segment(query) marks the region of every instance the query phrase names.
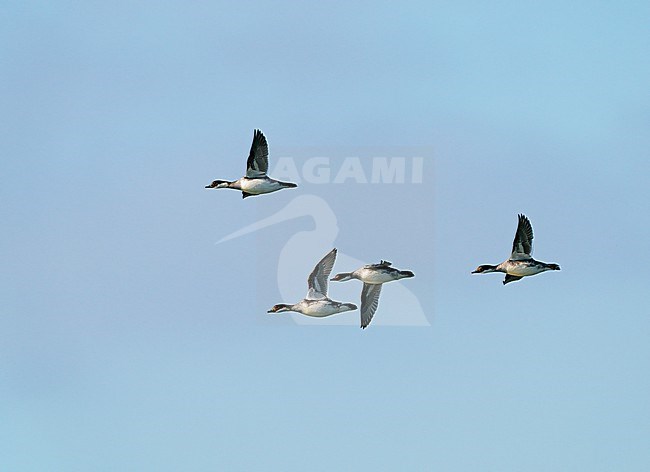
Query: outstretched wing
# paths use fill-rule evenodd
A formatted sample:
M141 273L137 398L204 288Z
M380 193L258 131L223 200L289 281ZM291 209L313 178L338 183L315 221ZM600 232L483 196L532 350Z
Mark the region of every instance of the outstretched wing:
M378 306L379 297L381 292L382 284L364 284L361 295L361 307L360 311L361 319L361 328L365 329L370 323Z
M508 274L507 273L503 281L503 285L505 285L511 282L517 281L524 277L522 276L516 276Z
M376 269L383 268L389 268L392 264L393 263L383 260L381 260L380 263L366 265L365 267L370 268L378 268Z
M256 129L254 132L254 136L247 162L246 178L255 178L264 177L268 170L268 145L265 137L261 131Z
M314 268L308 278L308 289L307 299L319 299L326 298L328 289L328 280L337 256L337 250L335 247L334 249L321 259L321 260Z
M531 258L532 251L533 231L532 226L528 218L522 214L518 214L518 225L513 243L512 252L510 259L513 260L522 260Z

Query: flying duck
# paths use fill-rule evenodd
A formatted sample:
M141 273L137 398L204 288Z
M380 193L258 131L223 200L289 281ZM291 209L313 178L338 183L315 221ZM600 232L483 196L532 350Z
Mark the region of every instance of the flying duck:
M379 297L381 292L382 284L392 281L401 279L414 277L414 273L410 271L402 271L391 267L392 263L382 260L377 264L366 265L352 272L346 273L339 273L330 280L335 281L346 281L356 279L363 281L363 286L361 296L361 328L364 329L369 325L378 306Z
M532 276L550 270L560 270L560 265L553 263L546 263L534 260L531 255L532 251L533 231L532 226L528 218L522 214L518 214L518 225L513 243L512 252L509 259L497 265L481 265L475 269L472 273L479 273L502 272L506 274L502 284L505 284L516 281L526 276Z
M294 183L279 181L272 179L266 175L268 170L268 146L266 138L261 131L256 129L254 135L247 163L247 170L245 176L235 181L215 180L204 188L228 188L242 191L242 198L246 197L274 192L286 188L294 188L298 186Z
M320 260L308 277L308 292L306 297L298 303L292 305L288 304L275 304L267 313L277 313L291 311L300 313L307 316L316 317L324 317L348 311L356 310L357 306L351 303L342 303L331 299L327 297L328 283L328 279L333 267L337 254L336 247Z

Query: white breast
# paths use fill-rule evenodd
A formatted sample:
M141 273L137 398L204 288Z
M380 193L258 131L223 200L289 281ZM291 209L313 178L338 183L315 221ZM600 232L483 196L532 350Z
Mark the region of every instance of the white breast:
M338 313L336 309L332 304L325 300L319 300L315 302L308 303L300 302L300 313L308 316L317 317L324 317L332 315Z
M355 274L365 283L372 284L382 284L391 281L396 280L391 275L379 270L374 270L363 268L356 270Z
M507 274L515 276L529 276L538 274L548 269L539 266L535 264L525 263L515 263L509 262L506 268Z
M275 181L271 179L265 178L267 179L241 179L241 190L247 193L254 194L260 194L272 192L281 189L280 185Z

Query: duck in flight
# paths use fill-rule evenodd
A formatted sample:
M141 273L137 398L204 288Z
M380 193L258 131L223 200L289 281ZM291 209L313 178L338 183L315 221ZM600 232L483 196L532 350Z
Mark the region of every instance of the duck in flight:
M518 218L518 224L513 244L511 255L509 259L497 265L481 265L471 273L479 273L502 272L506 274L503 283L504 285L511 282L517 281L526 276L530 276L551 270L560 270L560 265L553 263L546 263L534 260L531 255L532 251L533 232L531 223L525 215L519 213Z
M247 170L245 176L235 181L215 180L204 188L228 188L242 191L242 197L245 198L251 196L275 192L284 188L295 188L298 184L274 180L267 176L268 166L268 146L266 138L261 131L256 129L254 133L253 141L247 162Z
M306 297L298 303L292 305L288 304L275 304L267 313L276 313L292 311L297 312L310 317L324 317L348 311L356 310L357 306L351 303L342 303L331 299L327 297L328 285L328 279L336 259L337 253L336 247L321 259L308 277L308 292Z
M401 279L414 277L414 273L410 271L402 271L391 267L391 263L383 260L376 264L366 265L350 273L339 273L330 280L335 281L346 281L356 279L363 281L363 286L361 296L361 328L364 329L369 325L377 309L379 298L381 292L382 284L392 281Z

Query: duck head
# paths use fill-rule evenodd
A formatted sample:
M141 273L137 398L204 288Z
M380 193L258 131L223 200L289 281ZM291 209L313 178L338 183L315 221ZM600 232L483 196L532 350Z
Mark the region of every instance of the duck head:
M491 265L479 265L475 270L471 272L472 274L479 273L485 273L496 272L497 266Z
M228 188L230 183L230 182L223 180L214 180L213 182L206 186L204 187L207 188Z
M343 281L347 281L352 279L353 278L352 273L339 273L334 276L334 277L329 280L332 281L338 281L336 282Z
M278 313L283 312L290 311L291 307L291 305L285 304L275 304L271 309L266 312L269 313Z

